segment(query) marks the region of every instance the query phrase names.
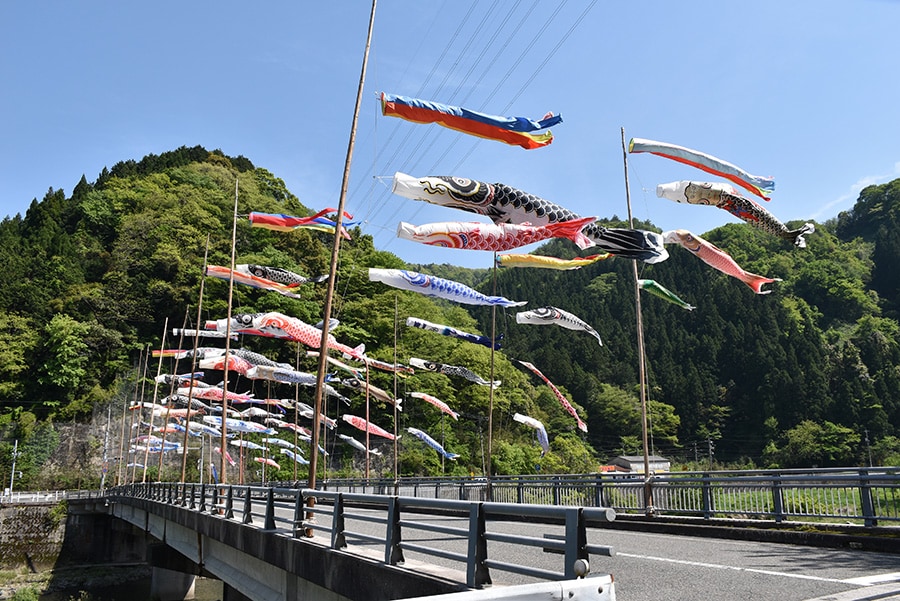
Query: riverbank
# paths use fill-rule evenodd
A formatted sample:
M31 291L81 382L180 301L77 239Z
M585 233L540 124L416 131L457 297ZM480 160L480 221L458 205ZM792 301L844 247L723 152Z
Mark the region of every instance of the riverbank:
M28 569L0 571L0 600L19 599L25 600L38 598L52 601L74 599L94 598L91 593L100 590L129 584L148 579L150 575L150 567L145 564L125 564L127 565L87 566L73 566L34 572Z

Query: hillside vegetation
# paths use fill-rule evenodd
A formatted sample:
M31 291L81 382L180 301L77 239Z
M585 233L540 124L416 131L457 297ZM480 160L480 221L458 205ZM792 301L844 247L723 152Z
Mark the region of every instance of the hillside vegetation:
M169 395L169 388L153 386L156 372L187 372L191 367L147 358L152 349L191 346L192 341L173 337L170 328L195 325L203 282L201 321L227 316L228 282L203 276L203 264L229 266L237 179L236 262L282 267L309 277L328 273L332 236L312 230L277 232L249 225L250 211L307 216L322 207L304 207L277 176L243 158L184 146L171 152L119 163L89 182L83 177L69 196L52 188L24 214L0 222L0 256L6 269L0 287L0 471L8 479L14 439L19 441L17 489L96 484L106 433L108 456L117 457L129 403ZM701 235L726 251L747 271L781 279L768 295L756 295L741 282L712 269L679 247L669 246L670 259L654 266L639 264L640 277L654 279L697 308L691 312L653 296L642 295L653 451L685 465L763 467L900 464L900 272L900 180L863 190L853 210L820 225L802 250L743 224L730 224ZM410 356L465 367L481 376L503 381L497 390L423 370L403 379L372 369L371 384L404 398L398 424L401 475L481 475L490 461L494 473L591 472L614 455L642 452L632 263L614 257L575 271L500 268L496 274L446 265L407 266L395 255L374 248L370 237L353 230L342 246L335 289L336 339L386 362L407 363ZM528 302L528 308L552 305L577 315L601 333L603 346L585 332L515 323L516 309L492 309L453 304L368 281L367 268L412 268ZM278 311L315 325L321 318L326 285L307 282L299 300L237 284L232 295L235 313ZM337 439L336 432L364 439L364 435L339 419L342 412L364 416L364 396L335 383L352 405L329 398L327 411L340 425L326 436L329 474L359 475L364 465L361 453ZM316 361L294 342L243 335L236 345L315 373ZM495 326L504 347L492 357L487 347L404 326L409 315L488 336ZM312 403L312 388L229 377L229 388L261 398L295 398ZM550 389L518 362L531 361L554 383L587 423L588 433L581 432ZM533 430L512 420L517 411L545 424L552 448L543 458ZM429 433L460 458L448 461L405 430L411 426ZM372 437L383 454L371 463L378 474L393 473L393 443ZM370 421L391 430L394 414L391 405L373 400ZM430 393L461 414L457 422L408 392ZM556 240L542 246L540 254L574 257L573 244ZM493 403L492 457L486 457L489 405ZM291 478L294 469L285 458L273 477ZM166 461L167 476L180 477L180 462ZM205 381L221 382L223 373L207 372Z

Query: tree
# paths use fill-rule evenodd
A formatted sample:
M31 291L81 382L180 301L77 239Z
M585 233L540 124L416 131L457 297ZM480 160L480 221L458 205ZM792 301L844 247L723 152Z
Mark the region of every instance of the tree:
M778 450L776 456L781 467L824 467L848 465L854 464L858 447L861 437L851 429L826 421L821 424L809 420L805 420L783 434L783 444Z

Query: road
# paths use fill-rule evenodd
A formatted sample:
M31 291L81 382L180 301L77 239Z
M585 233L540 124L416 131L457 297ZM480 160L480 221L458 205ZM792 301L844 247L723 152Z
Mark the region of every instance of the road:
M828 596L836 600L900 598L900 555L896 554L771 543L594 528L588 531L588 545L612 546L615 556L591 556L591 573L612 573L619 601L673 601L705 599L720 601L802 601ZM561 571L562 555L545 552L539 548L493 542L487 546L490 559ZM465 544L446 535L404 530L403 542L432 546L465 554ZM543 539L544 533L562 535L562 527L513 522L491 524L488 531L521 534ZM492 569L491 574L495 586L536 582L533 578ZM459 569L460 565L424 554L404 551L406 561L422 561ZM384 528L374 524L348 520L347 530L384 535ZM409 519L421 522L432 521L464 527L464 519L416 516ZM349 549L368 547L374 550L379 545L351 542Z

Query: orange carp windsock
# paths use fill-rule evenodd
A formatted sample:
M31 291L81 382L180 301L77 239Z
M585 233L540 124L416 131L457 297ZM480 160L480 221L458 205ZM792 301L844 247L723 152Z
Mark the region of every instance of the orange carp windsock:
M758 294L768 294L772 290L761 290L764 284L782 281L778 278L769 278L748 272L741 268L729 254L711 243L687 230L680 229L664 232L663 237L667 243L677 243L695 255L710 266L745 283Z

